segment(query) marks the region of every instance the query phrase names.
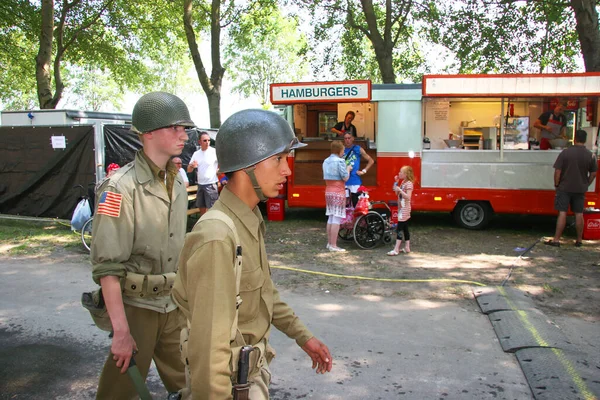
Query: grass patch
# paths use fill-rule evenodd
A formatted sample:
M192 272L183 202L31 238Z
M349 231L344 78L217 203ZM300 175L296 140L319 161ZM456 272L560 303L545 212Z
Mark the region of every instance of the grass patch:
M549 284L545 283L544 285L543 283L543 290L548 293L551 294L562 294L563 292L560 288L553 286Z
M82 247L79 236L71 231L70 227L54 222L43 222L12 220L4 220L0 219L0 255L33 255L46 254L51 252L58 247L67 248L71 248Z
M450 294L458 296L464 298L468 298L469 296L469 290L462 286L445 286L444 291Z

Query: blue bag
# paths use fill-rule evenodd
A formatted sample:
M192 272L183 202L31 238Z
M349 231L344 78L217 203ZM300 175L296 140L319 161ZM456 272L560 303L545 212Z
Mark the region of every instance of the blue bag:
M83 199L79 201L76 207L71 220L71 229L74 231L80 231L85 223L91 216L91 210L90 205L88 199Z

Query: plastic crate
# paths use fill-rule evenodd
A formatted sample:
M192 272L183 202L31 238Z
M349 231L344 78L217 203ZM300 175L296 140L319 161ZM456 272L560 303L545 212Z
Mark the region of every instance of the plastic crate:
M392 224L397 224L398 222L398 207L396 206L392 206L390 207L391 211L391 220Z
M285 200L280 198L267 199L267 219L270 221L283 221L285 213Z
M583 214L584 220L583 239L588 240L600 240L600 210L586 210Z

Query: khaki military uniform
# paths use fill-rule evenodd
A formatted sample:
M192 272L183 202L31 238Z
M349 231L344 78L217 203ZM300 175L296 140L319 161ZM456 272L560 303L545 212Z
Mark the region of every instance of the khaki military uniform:
M201 221L187 237L180 258L178 273L173 290L173 297L190 323L190 335L187 345L187 355L191 376L191 389L194 400L211 399L232 399L232 368L237 364L232 359L232 348L242 344L230 342L230 332L236 311L236 280L234 274L234 266L236 244L231 230L221 221ZM252 384L250 394L252 400L267 399L270 380L268 364L273 354L268 344L271 324L302 346L313 336L288 305L281 300L271 278L264 242L265 226L258 207L252 210L225 186L212 209L221 211L230 217L236 227L243 253L243 261L240 290L242 301L239 311L238 328L246 344L261 347L261 358L253 357L249 380Z
M140 150L134 161L118 170L98 191L97 210L94 216L91 255L94 282L100 283L100 277L115 276L121 278L124 306L131 334L137 344L138 352L135 358L142 376L146 377L153 358L167 391L173 392L185 387L184 366L179 357L179 340L182 316L170 296L180 252L184 241L187 219L187 192L175 165L168 162L166 175ZM110 354L101 375L97 395L97 399L136 399L136 392L127 374L121 374ZM112 207L103 213L100 207L104 194L109 192L113 198Z

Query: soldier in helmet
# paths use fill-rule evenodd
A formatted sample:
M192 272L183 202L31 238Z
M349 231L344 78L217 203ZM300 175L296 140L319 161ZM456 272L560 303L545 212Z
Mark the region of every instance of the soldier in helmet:
M113 330L111 350L102 372L97 393L97 399L131 399L137 396L131 380L125 373L133 353L141 374L145 378L153 359L167 391L176 392L185 386L185 371L179 355L179 344L181 313L169 295L175 276L179 254L183 245L187 219L187 193L177 167L170 161L172 157L180 154L188 137L184 128L194 126L185 103L174 95L162 92L154 92L142 96L135 105L132 115L132 130L139 135L144 149L137 152L134 161L121 168L100 187L94 220L91 256L93 279L100 284Z
M269 363L275 354L268 342L272 325L294 340L308 354L317 373L329 372L332 367L332 358L327 347L310 332L287 304L282 301L271 277L264 244L265 225L257 203L277 196L291 172L287 162L288 151L304 146L298 142L287 122L275 113L263 110L244 110L230 116L222 125L216 139L216 150L221 172L226 173L228 180L213 208L201 218L187 238L179 260L179 270L173 290L173 297L188 320L189 338L185 344L183 356L189 368L192 398L196 400L209 399L232 399L232 389L240 384L240 347L251 346L248 371L249 398L253 400L268 399L268 388L270 381ZM239 296L242 302L236 301L236 274L232 265L240 254L243 260ZM224 213L236 228L231 228L223 221L205 219L216 210Z

